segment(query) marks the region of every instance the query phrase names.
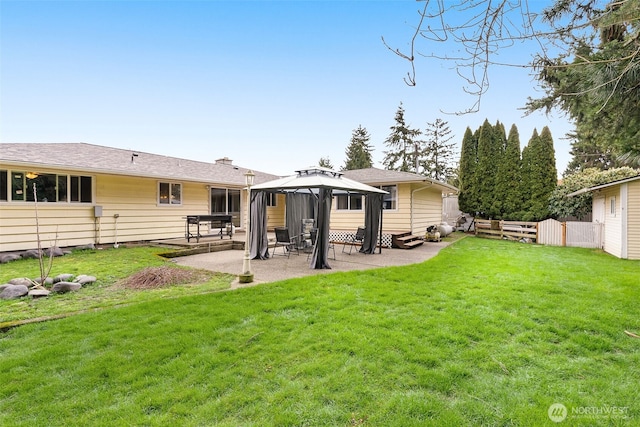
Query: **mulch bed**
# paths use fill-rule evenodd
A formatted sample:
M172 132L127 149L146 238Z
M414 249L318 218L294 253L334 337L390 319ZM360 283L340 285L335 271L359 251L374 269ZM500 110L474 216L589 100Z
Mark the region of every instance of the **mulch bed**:
M163 266L159 267L148 267L138 272L119 282L119 285L129 289L154 289L174 285L203 283L212 279L217 273L201 270L189 270L168 266Z

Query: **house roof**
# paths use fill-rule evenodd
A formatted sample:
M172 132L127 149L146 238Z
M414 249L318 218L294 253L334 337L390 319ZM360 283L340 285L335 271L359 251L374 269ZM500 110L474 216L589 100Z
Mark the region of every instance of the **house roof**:
M188 181L239 186L245 186L245 174L248 169L233 165L228 159L215 163L209 163L154 154L132 150L128 150L83 143L1 143L0 148L0 162L5 165L27 169L48 168L87 172ZM266 182L274 179L278 176L254 170L256 183ZM205 152L205 157L210 154Z
M571 197L597 190L633 181L640 179L640 175L636 176L622 179L605 184L598 185L593 187L585 188L579 190L568 194L567 197Z
M432 185L444 192L458 192L457 188L449 184L435 180L419 174L409 172L405 172L375 168L365 168L367 169L347 170L342 172L344 176L353 180L371 185L387 185L403 183L423 183Z

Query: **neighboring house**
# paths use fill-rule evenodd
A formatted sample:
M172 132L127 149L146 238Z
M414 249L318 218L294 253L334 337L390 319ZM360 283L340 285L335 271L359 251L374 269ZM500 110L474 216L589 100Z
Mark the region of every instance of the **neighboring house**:
M243 228L246 197L244 190L246 169L233 165L231 160L225 158L209 163L82 143L54 144L4 144L0 145L0 252L37 248L36 221L36 205L38 213L38 224L43 248L55 244L60 247L185 237L185 215L232 214L235 227ZM284 221L282 208L268 207L269 224L278 224ZM275 175L255 171L255 184L275 179ZM33 183L36 183L38 203L34 204ZM270 203L278 203L273 197Z
M606 184L580 190L572 194L588 192L593 192L593 221L604 223L604 250L617 257L628 259L640 259L640 175Z
M383 233L407 231L419 235L424 235L427 227L431 225L436 225L442 223L443 207L443 194L457 193L457 188L448 184L431 179L419 174L374 168L367 169L349 170L342 172L345 177L385 190L389 193L384 199L383 226ZM359 197L339 196L335 198L331 218L331 230L355 230L358 226L363 225L364 218L363 199Z

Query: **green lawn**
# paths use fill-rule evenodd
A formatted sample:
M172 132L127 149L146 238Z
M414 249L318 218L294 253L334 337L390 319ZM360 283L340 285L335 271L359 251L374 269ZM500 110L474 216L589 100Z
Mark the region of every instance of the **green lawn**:
M50 278L66 272L75 275L84 274L96 276L98 280L93 284L85 286L81 291L65 294L52 294L46 299L23 298L15 300L0 300L0 328L30 319L57 316L84 310L89 310L164 298L203 293L229 288L234 277L227 274L211 275L210 280L186 286L178 286L149 290L143 292L129 289L117 285L119 281L146 267L171 266L176 265L158 255L168 250L155 247L136 247L128 248L120 247L120 249L113 249L78 251L66 256L54 258ZM0 265L0 284L5 283L11 279L21 277L36 278L40 276L39 263L34 259L24 259ZM47 267L49 259L45 257Z
M395 426L555 425L546 414L552 403L564 403L569 413L562 425L637 425L640 421L640 340L624 334L625 330L639 333L640 262L620 260L592 250L535 246L509 242L466 238L443 250L440 255L424 263L410 266L306 277L234 291L156 299L16 328L0 336L0 425L125 425L262 426L266 425Z

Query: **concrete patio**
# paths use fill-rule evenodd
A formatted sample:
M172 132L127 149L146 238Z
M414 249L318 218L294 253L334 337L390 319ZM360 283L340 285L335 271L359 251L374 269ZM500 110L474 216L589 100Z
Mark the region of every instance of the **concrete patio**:
M282 255L282 248L278 248L277 255L273 256L266 260L251 260L251 266L255 280L249 286L262 283L312 275L395 266L405 265L423 262L433 257L443 248L452 243L455 239L445 242L426 242L422 245L413 249L391 249L383 248L382 253L368 254L362 254L357 251L358 247L354 247L350 255L348 245L343 253L343 244L335 243L335 250L336 260L333 259L333 251L329 250L329 263L331 269L316 270L309 267L308 254L301 251L298 256L294 251L289 257ZM227 250L172 258L172 262L180 265L237 275L241 273L243 262L244 250ZM247 286L238 283L237 278L232 287ZM269 254L273 254L272 248Z

